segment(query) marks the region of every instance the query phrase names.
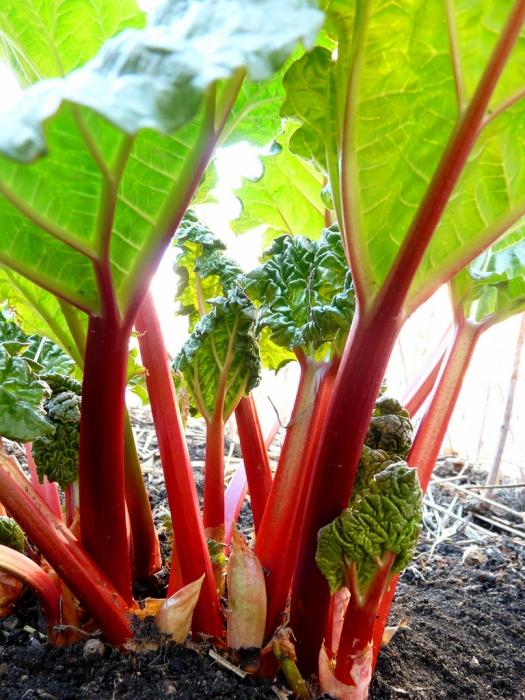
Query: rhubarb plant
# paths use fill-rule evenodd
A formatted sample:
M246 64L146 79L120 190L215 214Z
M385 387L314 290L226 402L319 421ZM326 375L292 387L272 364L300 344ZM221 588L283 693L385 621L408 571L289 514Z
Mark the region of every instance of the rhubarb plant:
M0 500L112 644L120 644L133 635L129 614L136 609L130 585L142 550L142 572L155 569L154 537L142 537L134 514L145 513L143 484L124 409L131 330L137 331L168 492L174 535L169 592L196 601L191 631L224 638L224 620L203 527L223 528L222 429L225 418L255 379L255 337L260 332L268 367L296 358L302 368L298 394L273 483L263 472L255 551L265 573L267 608L264 636L268 642L281 622L289 623L296 638L297 665L308 676L316 671L323 637L333 626L330 587L315 563L318 531L333 522L354 615L345 616L334 679L357 689L336 692L367 697L372 617L388 608L389 585L415 538L419 497L415 472L400 464L408 445L407 414L395 402L376 403L392 347L406 318L441 285L452 280L457 329L426 414L407 459L424 486L432 468L430 457L440 438L430 427L448 416L438 407L453 403L450 376L464 372L479 328L522 307L520 237L525 207L525 175L516 150L525 115L522 77L525 0L460 5L439 0L391 2L316 0L163 0L147 18L131 0L115 4L101 17L95 0L83 3L81 22L70 23L56 0L48 14L8 0L0 8L0 46L26 88L12 111L0 113L0 290L27 329L57 342L74 359L82 378L79 455L80 541L8 456L0 452ZM209 474L204 522L201 517L168 356L148 287L158 264L200 186L203 201L211 184L203 178L217 146L242 137L260 145L275 138L259 182L245 182L239 194L244 208L235 229L264 225L274 242L259 268L224 285L218 271L225 260L217 243L184 243L191 276L182 305L193 305L192 334L178 363L209 426ZM1 347L0 369L26 398L25 409L51 425L43 410L48 391L18 347ZM20 575L38 590L54 625L61 609L47 578L23 561ZM369 531L380 535L375 549L350 555L352 533L361 527L360 507L369 514ZM288 631L274 647L304 696L293 652L283 653ZM0 567L12 571L21 560L1 550ZM298 41L310 47L314 50L295 54ZM490 256L468 265L493 244ZM391 534L383 526L391 516L396 520ZM243 585L235 573L235 598ZM10 391L1 400L13 407Z
M29 85L12 111L1 114L0 214L4 223L0 237L0 263L9 275L20 276L60 300L72 337L80 339L79 324L66 316L72 306L89 316L85 348L76 347L84 359L79 461L80 531L92 575L81 580L71 567L59 568L72 591L86 601L100 577L93 567L100 567L107 577L107 590L120 601L113 616L90 610L112 641L123 641L131 628L118 622L118 611L131 606L131 572L124 491L124 398L129 335L157 265L201 179L218 141L223 138L234 102L245 77L257 82L269 79L293 51L299 39L312 43L323 17L310 2L298 0L284 7L273 1L241 3L221 2L163 2L147 19L132 2L112 13L97 28L97 40L91 35L89 45L99 44L87 62L73 59L70 23L54 25L51 15L39 19L53 28L41 42L29 8L3 9L1 30L22 59L14 65ZM64 546L31 534L53 566L62 558ZM26 506L21 481L9 508L17 517ZM96 17L96 4L87 3L86 20ZM238 122L257 103L246 106L235 115ZM216 621L206 629L217 633ZM54 60L47 58L50 43ZM224 21L234 13L235 22Z

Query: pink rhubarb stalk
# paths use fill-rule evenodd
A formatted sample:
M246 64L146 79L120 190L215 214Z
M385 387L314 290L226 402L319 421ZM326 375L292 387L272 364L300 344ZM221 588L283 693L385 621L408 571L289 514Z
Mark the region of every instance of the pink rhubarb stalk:
M48 481L47 476L44 476L43 483L39 482L36 465L33 458L31 444L26 442L24 449L33 487L49 507L56 517L62 518L62 511L59 498L57 484Z
M152 296L148 293L136 319L135 327L139 334L139 343L141 355L146 371L147 385L163 468L170 509L173 516L173 528L175 549L178 565L173 571L180 570L186 585L205 575L200 597L193 617L194 632L201 632L221 637L223 625L211 562L200 514L198 499L171 372L170 363ZM173 594L177 590L179 581L177 576L177 580L170 579L168 594Z
M468 107L460 117L387 279L374 299L368 301L358 274L354 274L358 304L358 308L342 361L315 463L313 482L309 500L305 504L306 519L292 597L292 626L297 637L298 656L305 672L314 672L325 628L329 599L328 584L315 565L317 533L321 527L339 515L348 504L368 423L395 340L402 325L405 302L414 277L475 142L486 113L492 94L525 20L525 0L519 0L514 6ZM348 249L352 251L353 192L355 175L350 172L354 155L350 132L355 126L345 124L341 157L344 231ZM352 272L357 273L360 269L359 260L351 260ZM349 100L355 99L353 82L347 95Z
M233 528L238 518L245 498L248 492L248 484L244 465L240 464L229 482L225 492L225 524L224 543L227 547L231 541L233 533Z
M118 645L122 644L133 635L129 618L129 607L126 600L120 595L109 579L87 554L62 521L56 517L35 491L16 465L7 455L0 453L0 488L4 496L4 504L25 532L30 540L42 553L48 562L90 613L111 644Z

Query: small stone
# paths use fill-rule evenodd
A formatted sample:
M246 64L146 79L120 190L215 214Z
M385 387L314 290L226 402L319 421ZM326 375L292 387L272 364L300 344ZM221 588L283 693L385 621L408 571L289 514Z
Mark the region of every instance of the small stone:
M4 662L0 664L0 677L2 677L8 674L9 669L8 664Z
M11 631L19 627L20 623L18 618L14 616L13 616L3 621L3 627L7 630Z
M480 666L480 663L476 656L472 656L470 662L472 666Z
M472 545L467 547L464 551L462 559L462 563L468 566L473 566L485 564L488 558L481 548L476 545Z
M176 686L172 683L167 683L165 686L165 695L168 696L172 696L176 694Z
M83 649L83 658L87 660L93 660L102 657L104 653L105 648L104 644L100 640L92 638L87 640L84 644Z

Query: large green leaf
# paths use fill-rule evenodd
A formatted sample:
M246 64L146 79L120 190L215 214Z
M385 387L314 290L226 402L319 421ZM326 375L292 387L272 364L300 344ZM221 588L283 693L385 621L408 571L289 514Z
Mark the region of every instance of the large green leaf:
M40 78L59 77L80 66L93 57L105 40L126 28L144 26L145 16L139 9L135 0L25 0L3 0L0 7L0 54L15 70L23 84L29 84Z
M291 53L298 39L313 40L322 16L307 0L295 0L284 6L275 0L205 0L183 3L172 0L161 5L144 30L129 29L107 42L95 58L63 79L47 80L28 88L13 111L0 117L0 181L2 229L0 233L0 263L84 310L99 313L102 307L96 270L104 263L108 246L113 281L122 310L126 309L145 272L153 266L172 231L172 220L194 188L193 173L217 136L210 112L200 109L204 94L209 102L215 99L210 86L244 70L253 81L268 79ZM218 108L225 108L219 91ZM20 166L15 160L32 163ZM47 152L48 157L32 162Z
M271 153L261 158L264 170L262 176L256 180L244 179L242 186L236 193L242 204L242 211L239 218L232 222L232 229L239 234L261 225L267 228L267 234L272 238L283 233L304 235L313 238L318 237L324 224L324 205L321 198L321 190L323 186L323 178L316 168L290 152L287 142L294 129L290 129L278 139Z
M465 110L513 4L510 0L406 0L401 3L385 0L346 2L339 0L324 0L322 7L328 12L327 30L331 38L338 41L337 53L320 47L300 59L288 70L283 114L301 124L290 145L297 153L322 165L323 151L330 153L333 138L338 139L347 238L355 280L367 300L375 298L387 278L457 124ZM491 100L486 121L418 270L407 301L407 312L411 312L440 285L510 227L525 213L525 170L522 149L525 125L523 87L525 36L521 34ZM339 219L337 168L328 167Z
M244 139L255 145L263 146L271 142L281 127L279 112L284 95L282 84L282 69L270 80L259 83L254 83L250 81L245 81L242 86L225 128L225 140L226 144L239 141Z

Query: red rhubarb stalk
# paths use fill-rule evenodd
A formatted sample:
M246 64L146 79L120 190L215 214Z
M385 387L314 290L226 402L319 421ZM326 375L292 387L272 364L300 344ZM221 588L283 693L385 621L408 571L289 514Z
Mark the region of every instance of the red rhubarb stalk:
M427 487L443 442L463 381L478 339L485 328L486 324L475 324L461 317L456 327L454 337L429 405L419 426L407 459L409 465L417 469L421 488L425 491Z
M298 532L300 531L307 491L310 486L311 467L324 416L340 359L336 358L330 363L319 363L311 361L301 354L301 376L295 404L256 543L255 551L265 569L268 603L266 634L271 635L279 624L287 603L298 551Z
M384 556L382 564L379 568L368 591L363 596L360 592L357 582L356 564L352 562L350 571L348 576L350 592L350 598L344 621L337 653L335 673L337 679L348 685L357 685L356 680L353 676L352 671L359 666L359 659L369 653L372 642L374 624L378 607L381 600L391 581L391 570L397 555L389 552ZM370 655L370 674L372 672Z
M205 531L209 538L221 542L224 538L225 509L224 502L224 433L223 400L218 400L212 417L206 420L207 425L206 438L205 461L204 502L203 516Z
M305 672L314 672L325 628L329 599L328 585L315 565L317 533L321 527L339 515L349 502L359 459L369 420L394 342L402 325L404 305L414 277L477 137L495 87L525 20L525 0L515 3L467 110L461 116L418 210L388 277L376 297L365 305L365 295L358 275L353 274L359 304L328 412L315 463L313 482L309 500L305 504L306 519L292 598L292 627L297 637L298 656ZM343 137L342 162L342 204L346 238L352 238L354 178L345 176L345 169L351 168L354 156L351 137L348 143ZM351 260L352 273L360 269L359 260ZM356 98L350 89L349 99ZM349 410L349 404L360 410Z
M141 470L129 417L125 416L125 436L124 449L125 471L125 497L130 521L132 550L132 566L134 579L143 580L160 570L162 564L160 546L153 519L150 505Z
M267 449L262 433L254 400L252 395L241 399L235 410L235 414L243 458L249 489L255 532L258 533L272 484L272 476L269 464Z
M87 554L62 521L58 519L41 499L13 461L7 455L0 453L0 488L4 496L5 505L33 543L42 553L48 562L90 613L111 644L120 645L133 636L129 619L129 607L126 600L121 596L109 579Z
M193 619L194 631L221 636L223 625L211 562L202 524L191 464L185 439L168 357L159 321L151 294L148 293L136 319L135 326L139 334L139 347L146 371L147 385L163 468L170 509L174 516L172 521L176 554L185 585L195 581L204 573L205 577ZM169 596L177 590L179 582L177 576L175 581L170 580L168 591Z
M49 482L45 475L42 484L38 478L37 469L32 454L31 443L25 443L24 449L31 478L31 483L37 492L49 507L56 517L62 518L62 512L58 493L57 484Z
M426 490L437 460L466 372L479 337L491 323L475 324L468 321L458 313L458 317L453 339L448 351L431 399L417 432L407 459L408 463L418 470L421 489ZM389 590L381 601L374 629L374 667L379 653L385 628L399 577L395 576Z
M131 581L130 548L126 528L126 511L124 491L124 413L129 334L121 328L113 313L105 317L90 317L87 338L82 397L79 460L80 520L82 543L87 551L107 574L125 600L131 605Z
M50 629L57 625L60 620L60 595L57 587L49 576L33 561L21 553L3 545L0 545L0 570L16 577L35 592L42 606Z

